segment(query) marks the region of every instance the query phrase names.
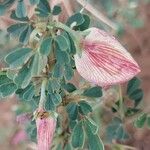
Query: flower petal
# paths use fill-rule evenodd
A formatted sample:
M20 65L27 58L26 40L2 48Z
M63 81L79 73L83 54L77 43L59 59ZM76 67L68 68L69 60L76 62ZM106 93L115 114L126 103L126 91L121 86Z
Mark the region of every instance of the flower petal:
M87 30L91 31L90 32L88 36L82 42L83 51L81 57L76 54L75 59L76 67L81 76L90 82L94 83L101 86L109 86L113 84L121 83L131 79L135 75L140 72L139 66L138 65L132 57L129 52L127 52L123 46L112 36L103 31L96 28L91 28Z
M36 119L37 131L38 148L38 150L50 150L51 144L52 146L52 141L56 126L56 120L52 117L48 116L50 117L43 118L39 118L39 117Z

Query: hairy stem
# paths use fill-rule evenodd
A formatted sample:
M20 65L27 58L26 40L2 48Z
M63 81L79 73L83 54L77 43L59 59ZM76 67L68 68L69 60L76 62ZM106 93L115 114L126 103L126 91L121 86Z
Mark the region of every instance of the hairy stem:
M39 109L43 109L45 105L46 100L46 96L45 92L46 90L47 80L45 77L43 81L42 80L41 90L41 94L39 104Z
M124 106L123 102L122 93L121 85L119 84L118 88L119 92L119 111L121 119L123 120L124 116Z

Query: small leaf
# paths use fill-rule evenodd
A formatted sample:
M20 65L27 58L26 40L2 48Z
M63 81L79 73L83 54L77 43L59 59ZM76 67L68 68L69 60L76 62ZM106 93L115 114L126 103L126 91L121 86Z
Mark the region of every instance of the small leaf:
M43 17L48 17L51 11L49 4L47 0L40 0L40 2L38 4L36 9L35 9L38 15L38 16Z
M136 89L134 92L129 95L129 99L130 98L135 101L135 106L137 106L142 99L143 97L143 93L142 89Z
M84 143L85 138L85 134L82 126L82 122L81 121L74 127L72 135L72 141L71 142L73 147L76 148L82 148Z
M118 140L123 141L129 138L129 136L127 132L125 130L122 122L120 118L115 117L114 119L113 117L113 119L110 123L106 129L106 136L109 142L113 142L111 141L115 139Z
M57 42L60 49L60 50L65 51L69 48L69 41L68 43L67 38L64 38L66 37L62 35L58 35L56 38L56 42Z
M85 126L86 128L85 127L86 131L86 132L88 139L89 150L104 150L104 146L101 140L97 134L93 134L92 130L91 130L90 126Z
M92 132L93 134L97 134L98 132L98 127L96 123L90 118L87 118L85 121L86 126L88 126Z
M26 6L25 8L24 0L19 0L17 6L16 11L16 15L18 18L22 18L27 16Z
M60 6L59 5L55 5L52 11L52 14L55 15L59 15L60 14L62 10Z
M127 108L126 115L127 116L131 116L139 112L141 110L138 108L129 108L131 107Z
M127 94L129 95L135 91L137 89L138 89L139 86L141 82L140 81L137 77L135 77L129 81L127 87Z
M30 25L28 25L25 29L20 35L19 37L19 41L25 44L27 44L30 37L31 32L33 31L33 27Z
M102 95L102 91L101 87L95 86L97 87L93 87L89 89L86 89L83 93L84 96L91 97L95 97L95 98L103 96Z
M90 19L88 15L82 14L84 19L84 22L80 25L75 28L78 30L83 31L87 29L88 29L88 28L90 24Z
M15 11L14 9L11 13L10 18L14 19L15 20L22 21L26 22L29 21L29 18L27 17L18 18L16 15Z
M5 61L9 64L10 68L16 68L21 66L31 57L33 53L32 54L32 49L28 48L20 48L22 49L18 49L10 53L6 56Z
M145 123L147 118L147 114L145 113L143 114L141 114L134 123L134 125L138 128L142 128L143 127Z
M25 66L21 68L19 72L16 76L14 80L14 81L17 85L23 89L28 86L28 85L30 82L32 77L31 74L31 70L32 69L28 68L28 66Z
M134 100L139 100L143 98L143 91L140 89L136 89L129 97Z
M34 95L34 86L32 85L30 85L27 89L25 93L23 95L23 99L29 101L30 99L31 101Z
M63 66L60 64L56 63L53 70L53 77L57 78L61 78L63 75Z
M66 145L64 149L65 150L72 150L72 147L70 143L66 144Z
M68 33L67 33L70 45L70 52L71 54L75 54L76 53L76 49L74 41Z
M76 26L78 26L84 23L85 20L84 19L83 15L81 13L77 13L73 15L68 19L66 24L69 26L73 23L75 22L76 24Z
M69 64L70 60L68 53L66 51L62 51L58 49L56 51L56 58L58 63L62 65L63 64Z
M14 36L18 36L25 30L28 25L27 23L17 23L15 24L14 24L8 27L7 30L7 31L13 35Z
M6 73L3 74L3 71L0 75L0 86L7 83L11 83L13 81L9 79L6 75Z
M76 90L76 88L72 83L68 83L64 85L63 88L70 93Z
M62 98L61 98L60 94L56 93L53 93L49 94L49 95L55 106L57 106L62 102Z
M58 80L56 79L49 79L48 84L48 91L49 93L53 93L59 91L60 87L60 84Z
M8 83L2 84L0 87L0 92L2 97L5 97L10 95L14 93L15 93L16 89L17 91L17 86L12 82L10 83L9 81Z
M73 103L69 103L66 108L67 112L69 116L70 120L76 120L78 115L78 105L77 107L76 103L72 102Z
M52 99L51 98L51 97L48 93L45 105L45 109L48 111L54 111L56 107Z
M71 80L71 78L72 78L74 74L74 70L73 70L71 65L69 64L65 64L64 69L64 75L66 79L67 80Z
M92 107L85 101L81 101L77 104L79 104L79 109L80 113L84 114L82 115L86 115L91 112L92 112Z
M41 44L40 48L40 52L43 56L44 55L48 56L50 53L52 49L52 38L50 37L48 37L44 39Z

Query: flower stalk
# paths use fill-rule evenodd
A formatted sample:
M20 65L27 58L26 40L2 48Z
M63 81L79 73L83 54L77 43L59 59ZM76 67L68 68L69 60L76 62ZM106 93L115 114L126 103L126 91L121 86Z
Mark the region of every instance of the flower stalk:
M42 81L41 90L41 94L39 104L39 109L43 109L45 105L46 100L46 96L45 92L47 83L47 79L46 78Z

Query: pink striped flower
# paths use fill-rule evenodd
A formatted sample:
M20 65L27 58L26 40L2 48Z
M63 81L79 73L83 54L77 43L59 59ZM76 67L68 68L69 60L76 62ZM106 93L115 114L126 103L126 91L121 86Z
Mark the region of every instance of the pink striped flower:
M36 149L41 150L50 150L52 144L53 136L55 131L56 125L56 119L50 116L49 113L42 110L43 111L38 111L37 114L36 124L37 126L37 140L38 144L37 146L38 148Z
M83 50L81 55L80 57L77 53L75 56L75 61L76 67L81 76L85 79L90 82L98 85L104 87L116 84L125 82L129 80L141 71L138 65L127 50L112 36L107 33L106 32L96 28L90 28L89 30L88 28L89 33L84 40L82 40L81 46Z

